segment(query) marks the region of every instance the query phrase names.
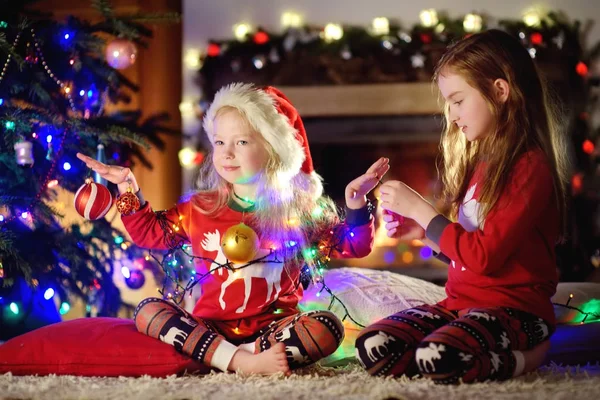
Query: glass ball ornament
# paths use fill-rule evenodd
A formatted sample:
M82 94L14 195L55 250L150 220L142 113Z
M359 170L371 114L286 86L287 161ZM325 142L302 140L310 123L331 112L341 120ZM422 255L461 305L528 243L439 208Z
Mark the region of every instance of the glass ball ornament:
M132 269L128 278L125 279L126 285L131 289L132 289L136 290L141 288L145 283L145 276L143 272L143 271L136 269Z
M110 66L116 69L124 69L129 67L135 63L137 56L137 48L133 42L126 39L119 38L114 40L107 45L105 54L107 62Z
M107 213L112 205L112 195L106 186L95 182L89 177L82 186L77 191L74 198L74 205L77 212L83 217L88 220L96 220L104 217Z
M257 235L253 229L243 223L229 227L222 237L221 246L224 254L230 262L240 264L244 264L254 259L260 248L260 243Z

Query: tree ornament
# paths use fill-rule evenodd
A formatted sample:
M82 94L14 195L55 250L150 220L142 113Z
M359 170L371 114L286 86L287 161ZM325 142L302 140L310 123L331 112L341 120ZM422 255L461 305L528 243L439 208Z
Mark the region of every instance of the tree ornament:
M421 41L425 44L428 44L432 42L432 35L427 33L421 33L420 36Z
M269 35L265 32L263 31L260 31L256 32L253 39L256 44L261 45L267 43L270 39Z
M124 69L129 67L135 63L137 55L137 49L134 43L126 39L119 38L114 40L107 45L105 54L108 64L115 69Z
M543 38L542 34L538 32L535 32L530 35L530 40L532 44L537 45L541 45L543 42Z
M76 210L81 216L89 220L96 220L105 216L112 204L112 195L106 186L96 183L90 178L88 178L75 194L74 203Z
M210 43L208 46L207 51L207 55L211 57L215 57L220 55L221 51L221 46L219 46L219 44L214 43Z
M117 210L123 215L127 216L132 214L136 212L141 206L139 199L133 192L132 188L130 186L126 192L119 195L116 202Z
M576 71L580 76L585 77L586 77L588 73L588 69L587 65L583 62L580 61L576 66Z
M14 149L16 153L16 161L18 165L23 166L30 167L34 165L34 160L32 150L32 143L26 140L22 140L14 144Z
M4 278L4 270L2 261L0 259L0 279Z
M259 250L260 243L257 235L253 229L243 223L228 228L222 237L221 246L224 254L229 261L239 264L244 264L254 259Z
M587 154L591 154L590 155L594 152L595 147L593 142L591 140L587 139L583 142L582 147L583 151Z
M46 160L51 161L53 161L54 157L54 151L53 147L52 142L48 142L48 147L46 156Z
M28 42L26 45L26 52L25 61L30 64L37 64L39 60L35 47L31 45L32 44Z
M99 144L98 143L97 148L96 160L104 164L106 164L106 157L105 153L104 146L103 144ZM94 178L95 182L100 183L98 184L106 185L107 183L106 179L102 178L100 173L96 172L94 174Z
M138 269L131 269L130 272L129 277L125 279L125 281L128 287L135 290L140 289L145 283L145 277L144 272Z

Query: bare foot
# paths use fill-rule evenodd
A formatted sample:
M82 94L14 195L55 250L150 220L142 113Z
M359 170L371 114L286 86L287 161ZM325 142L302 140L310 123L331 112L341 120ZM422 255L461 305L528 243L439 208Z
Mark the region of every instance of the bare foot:
M541 366L544 362L547 354L550 349L550 341L546 340L533 348L522 352L525 360L525 364L524 368L523 373L527 373L535 370Z
M233 371L240 371L246 374L255 374L268 375L282 372L289 376L290 371L285 351L285 345L280 342L274 345L269 349L263 352L256 354L251 353L245 350L239 349L234 355L229 365L228 370Z

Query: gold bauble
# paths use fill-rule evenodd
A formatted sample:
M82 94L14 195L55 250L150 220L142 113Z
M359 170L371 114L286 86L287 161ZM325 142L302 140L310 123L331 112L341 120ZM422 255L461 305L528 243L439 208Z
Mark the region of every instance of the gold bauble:
M253 260L259 250L260 243L257 235L253 229L241 222L240 224L230 227L224 234L221 241L221 246L224 254L229 261L239 264L243 264Z

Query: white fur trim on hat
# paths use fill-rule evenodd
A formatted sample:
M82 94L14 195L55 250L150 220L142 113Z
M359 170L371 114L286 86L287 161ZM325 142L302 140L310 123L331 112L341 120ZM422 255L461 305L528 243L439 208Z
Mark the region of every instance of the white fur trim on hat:
M214 134L214 120L219 109L227 106L237 109L247 120L253 129L262 135L265 140L271 145L280 158L283 166L282 173L290 177L297 175L300 171L305 158L303 147L296 137L297 130L290 124L288 118L276 110L274 103L275 99L269 94L257 88L252 84L235 83L224 87L218 91L203 120L204 128L210 139Z

